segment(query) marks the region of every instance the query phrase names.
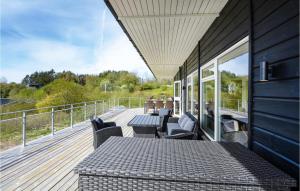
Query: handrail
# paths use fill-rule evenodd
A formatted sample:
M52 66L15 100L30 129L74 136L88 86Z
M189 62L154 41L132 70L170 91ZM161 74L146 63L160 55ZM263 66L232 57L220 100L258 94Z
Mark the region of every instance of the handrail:
M1 125L0 127L2 134L4 133L5 140L0 140L1 145L6 148L11 146L12 141L15 141L14 146L22 143L23 146L26 146L27 138L35 139L41 135L43 136L50 134L55 135L56 131L68 127L73 128L73 123L77 123L85 121L90 117L99 115L105 113L110 109L122 105L129 108L134 107L143 107L143 103L142 100L146 100L144 96L142 97L126 97L112 98L105 100L97 100L60 105L51 106L17 111L11 112L1 113L0 116L1 118L5 118L5 115L8 115L6 119L0 120ZM40 111L37 113L28 113L32 111ZM20 125L22 126L20 131ZM44 133L42 132L44 129ZM34 135L32 134L34 131ZM29 135L31 132L31 136Z
M47 109L55 108L60 107L75 105L87 103L89 103L97 101L98 102L103 101L105 100L92 100L94 101L78 102L77 102L69 104L61 105L57 105L45 107L30 109L17 111L2 113L0 113L0 115L4 115L18 113L33 111Z

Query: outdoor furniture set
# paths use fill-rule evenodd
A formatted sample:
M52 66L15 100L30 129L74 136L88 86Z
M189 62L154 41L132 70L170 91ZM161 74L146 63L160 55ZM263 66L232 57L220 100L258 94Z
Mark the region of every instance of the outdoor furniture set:
M136 115L127 125L133 127L134 137L123 137L121 127L117 126L114 122L104 122L99 118L91 119L93 127L95 151L75 167L75 173L79 174L78 186L79 190L173 190L206 190L210 191L219 190L266 190L270 191L283 190L289 190L297 185L296 180L292 178L240 144L232 142L221 142L193 140L174 140L177 139L197 139L197 119L189 113L186 113L179 118L171 117L170 110L166 109L160 109L159 113L155 113L148 115Z
M173 111L173 101L170 99L165 100L167 101L159 100L150 99L146 101L144 105L144 112L147 113L150 111L150 112L157 113L160 109L164 108L169 109L172 113Z
M253 152L247 149L238 143L189 140L159 139L119 137L111 137L90 155L77 165L74 172L79 174L79 190L116 190L120 191L135 190L150 190L154 191L165 190L187 190L191 191L198 190L210 191L225 190L266 190L271 191L282 190L290 190L290 188L296 186L296 180L292 178L263 159Z
M132 126L134 135L134 137L155 138L180 139L197 139L197 122L194 116L189 113L184 114L179 118L171 117L171 110L163 108L157 113L153 113L149 115L138 115L134 117L130 122L129 120L128 126ZM123 136L121 127L117 126L115 122L103 122L100 118L91 119L93 130L93 144L95 149L104 142L111 136Z

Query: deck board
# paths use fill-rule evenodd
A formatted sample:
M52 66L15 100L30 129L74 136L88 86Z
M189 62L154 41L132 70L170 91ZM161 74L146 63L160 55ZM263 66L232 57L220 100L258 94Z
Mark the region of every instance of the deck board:
M78 124L73 128L68 128L63 131L59 132L54 136L48 136L29 143L27 147L17 147L4 152L0 153L0 190L77 190L78 180L78 175L73 172L73 168L88 155L93 152L92 137L92 129L89 121ZM136 115L143 114L143 108L139 108L137 109L118 109L107 113L101 116L105 121L115 121L117 125L122 127L123 135L127 137L133 135L132 128L127 126L127 123Z

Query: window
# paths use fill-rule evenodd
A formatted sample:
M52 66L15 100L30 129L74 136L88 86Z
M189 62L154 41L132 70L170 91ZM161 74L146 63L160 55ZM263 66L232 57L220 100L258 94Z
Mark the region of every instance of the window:
M178 116L181 114L181 81L175 81L174 84L174 114Z
M213 59L203 66L201 68L200 72L201 76L200 87L200 124L203 131L211 140L222 141L238 142L246 146L248 141L247 133L248 119L248 67L249 63L248 58L248 37L246 37Z
M191 114L192 110L192 79L191 81L192 76L189 76L187 79L187 112L190 112Z
M245 43L240 46L229 52L217 60L219 65L218 70L220 80L219 105L220 122L221 132L221 140L226 141L239 142L247 147L247 140L248 142L247 134L248 108L248 43Z
M214 64L211 65L206 68L202 70L202 78L207 78L205 77L213 76L214 75L214 71L215 67L214 69Z
M214 121L215 115L214 109L215 105L215 98L214 94L215 90L215 82L214 80L210 80L202 83L202 112L202 126L204 130L210 137L214 137L215 131L215 119Z
M175 82L174 85L174 97L180 97L180 83L179 82Z
M192 110L193 115L197 118L199 110L198 95L199 82L198 79L198 72L196 71L193 75L193 105L192 103L193 107L193 112Z

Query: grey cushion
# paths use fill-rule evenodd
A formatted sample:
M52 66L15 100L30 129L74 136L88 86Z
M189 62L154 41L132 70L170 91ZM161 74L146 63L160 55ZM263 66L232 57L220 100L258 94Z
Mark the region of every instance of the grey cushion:
M163 117L164 116L169 115L169 109L168 109L163 108L159 110L159 116Z
M186 115L182 115L179 119L178 121L179 125L181 124L184 119L185 119Z
M193 121L189 119L185 124L184 123L182 129L183 127L183 129L191 132L193 129L194 125L194 121Z
M179 125L182 129L189 120L190 122L190 119L187 115L182 121L183 122L179 123Z
M172 130L175 129L181 129L179 125L180 124L174 123L167 123L167 131L168 135L171 135Z

